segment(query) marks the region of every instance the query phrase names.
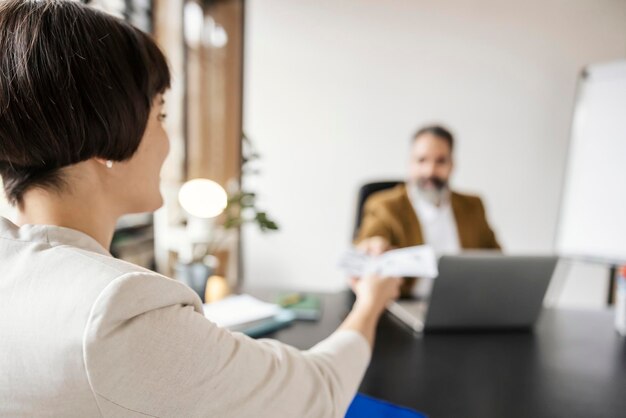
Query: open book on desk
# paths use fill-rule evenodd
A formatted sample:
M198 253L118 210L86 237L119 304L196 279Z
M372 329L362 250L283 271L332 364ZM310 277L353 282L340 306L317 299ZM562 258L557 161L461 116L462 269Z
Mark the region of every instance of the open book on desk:
M205 317L219 326L234 332L241 332L252 337L257 337L274 331L290 324L295 318L294 313L275 304L265 302L246 294L240 295L233 295L219 301L203 305Z

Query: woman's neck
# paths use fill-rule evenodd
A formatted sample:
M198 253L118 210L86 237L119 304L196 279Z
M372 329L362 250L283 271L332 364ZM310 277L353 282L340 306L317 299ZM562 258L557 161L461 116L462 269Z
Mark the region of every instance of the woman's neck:
M77 194L67 193L61 193L35 188L30 190L24 195L22 204L20 205L19 212L18 224L22 225L27 224L52 225L70 228L84 233L95 239L104 249L109 249L119 215L110 211L103 199L96 194L81 194L80 198Z

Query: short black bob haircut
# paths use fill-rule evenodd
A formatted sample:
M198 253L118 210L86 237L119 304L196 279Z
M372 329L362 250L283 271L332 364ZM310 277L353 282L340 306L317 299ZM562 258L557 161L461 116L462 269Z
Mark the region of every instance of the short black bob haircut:
M145 130L153 101L157 95L169 88L170 74L165 57L150 37L122 20L75 1L65 0L3 0L0 4L0 170L7 198L11 204L22 205L24 193L32 187L58 189L65 183L59 169L95 157L117 161L128 160L137 149Z
M412 138L412 144L416 139L425 134L430 134L438 138L443 140L448 143L451 152L454 147L454 137L452 133L446 128L440 125L428 125L423 127L416 131Z

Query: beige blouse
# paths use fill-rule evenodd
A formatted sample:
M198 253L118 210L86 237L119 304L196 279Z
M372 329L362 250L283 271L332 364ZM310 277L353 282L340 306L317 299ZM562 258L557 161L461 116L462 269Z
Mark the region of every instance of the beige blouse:
M256 340L217 327L203 316L201 302L195 293L179 282L114 258L92 238L78 231L54 226L36 225L17 226L0 217L0 417L294 417L342 417L357 389L369 361L370 349L365 339L354 331L338 331L308 351L301 351L273 340Z

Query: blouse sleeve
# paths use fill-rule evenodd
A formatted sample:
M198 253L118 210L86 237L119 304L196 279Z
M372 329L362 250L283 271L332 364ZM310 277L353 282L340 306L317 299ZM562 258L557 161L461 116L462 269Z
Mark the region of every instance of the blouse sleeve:
M361 335L353 331L338 331L308 351L302 351L273 340L253 340L242 334L233 333L218 327L203 317L200 300L192 291L180 283L153 273L132 273L120 277L108 285L95 302L85 329L83 345L85 368L95 398L103 416L214 417L342 417L355 393L370 359L370 346Z

